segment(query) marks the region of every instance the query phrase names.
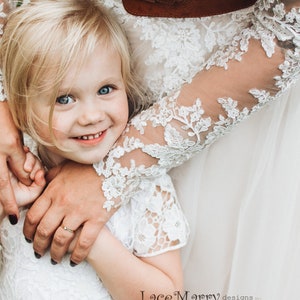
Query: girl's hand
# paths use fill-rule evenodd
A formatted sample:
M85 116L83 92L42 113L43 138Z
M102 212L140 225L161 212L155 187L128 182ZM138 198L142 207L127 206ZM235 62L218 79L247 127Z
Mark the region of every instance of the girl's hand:
M45 176L45 172L43 167L39 159L32 154L27 147L24 147L24 152L25 150L26 156L24 165L24 169L29 175L32 182L29 186L24 184L9 170L10 179L12 186L16 199L18 207L24 206L29 204L33 202L42 192L46 184Z

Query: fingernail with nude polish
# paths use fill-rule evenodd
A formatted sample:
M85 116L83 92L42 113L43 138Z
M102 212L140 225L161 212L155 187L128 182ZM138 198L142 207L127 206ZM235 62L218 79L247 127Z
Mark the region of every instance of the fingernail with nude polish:
M73 267L77 266L77 264L75 262L71 261L70 262L70 266Z
M18 223L18 219L16 215L9 215L8 217L10 222L12 225L16 225Z
M34 252L35 257L38 259L42 258L41 257L41 255L36 252Z

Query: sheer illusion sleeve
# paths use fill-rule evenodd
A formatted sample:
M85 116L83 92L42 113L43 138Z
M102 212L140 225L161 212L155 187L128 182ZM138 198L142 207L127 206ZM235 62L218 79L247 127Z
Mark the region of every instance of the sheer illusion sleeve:
M299 78L299 67L300 1L292 1L260 0L255 5L254 13L248 28L235 37L230 45L214 53L191 82L183 86L181 90L158 100L152 107L133 118L124 133L104 161L94 165L97 172L103 179L102 189L107 200L104 206L108 210L127 202L140 188L143 178L154 178L181 164L203 149L208 146L238 123L274 99Z

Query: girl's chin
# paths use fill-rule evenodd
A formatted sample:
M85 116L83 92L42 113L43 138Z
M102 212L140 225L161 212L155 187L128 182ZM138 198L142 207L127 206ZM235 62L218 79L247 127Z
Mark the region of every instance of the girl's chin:
M93 157L89 155L88 157L82 158L74 158L76 157L70 158L70 159L78 163L85 164L92 164L100 162L103 158L103 156L96 155Z

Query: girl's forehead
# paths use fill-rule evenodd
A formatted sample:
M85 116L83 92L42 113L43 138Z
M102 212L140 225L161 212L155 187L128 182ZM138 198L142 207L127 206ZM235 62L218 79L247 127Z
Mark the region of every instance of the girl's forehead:
M112 41L103 37L89 43L81 42L76 48L76 44L66 46L64 49L54 47L50 52L42 53L38 54L35 63L32 64L31 71L32 78L36 77L35 80L35 88L39 91L43 91L50 89L54 86L60 86L66 77L71 78L73 75L75 77L86 64L87 61L92 58L94 62L102 59L103 57L114 56L116 60L123 60L118 50L114 45Z

